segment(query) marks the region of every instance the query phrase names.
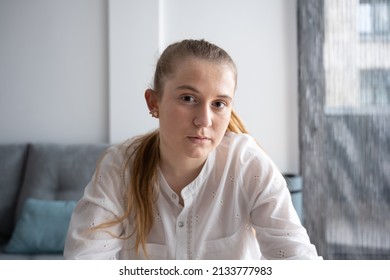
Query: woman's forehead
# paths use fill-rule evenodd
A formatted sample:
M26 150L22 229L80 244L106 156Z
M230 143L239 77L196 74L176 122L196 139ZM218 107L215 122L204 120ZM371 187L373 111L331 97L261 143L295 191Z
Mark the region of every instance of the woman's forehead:
M176 92L189 91L203 95L210 93L222 96L228 96L233 99L236 83L234 73L226 64L216 63L204 60L192 60L190 61L185 61L176 65L175 72L165 79L164 84L164 91Z
M172 78L180 76L183 76L183 74L188 74L189 71L192 74L196 74L219 73L220 75L224 75L228 74L235 82L236 78L236 73L230 64L226 62L208 60L204 59L196 58L187 58L176 61L172 66L172 73L165 78Z

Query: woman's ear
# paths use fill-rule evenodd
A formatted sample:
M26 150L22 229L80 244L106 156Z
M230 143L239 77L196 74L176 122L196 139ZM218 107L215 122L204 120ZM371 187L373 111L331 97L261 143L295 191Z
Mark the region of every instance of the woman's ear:
M145 92L145 98L149 111L152 112L158 111L158 99L157 92L151 89L147 89Z

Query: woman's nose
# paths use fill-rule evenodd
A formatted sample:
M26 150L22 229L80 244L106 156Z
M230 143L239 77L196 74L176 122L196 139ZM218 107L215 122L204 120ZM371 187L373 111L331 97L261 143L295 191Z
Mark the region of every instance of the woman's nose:
M212 124L212 115L211 108L204 106L200 108L199 108L194 119L194 122L195 126L200 127L210 127Z

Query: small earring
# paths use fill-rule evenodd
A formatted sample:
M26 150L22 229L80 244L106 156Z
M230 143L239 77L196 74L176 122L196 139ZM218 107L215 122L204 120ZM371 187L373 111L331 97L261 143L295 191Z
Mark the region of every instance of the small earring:
M152 117L157 118L158 118L158 111L154 109L148 113L152 115Z

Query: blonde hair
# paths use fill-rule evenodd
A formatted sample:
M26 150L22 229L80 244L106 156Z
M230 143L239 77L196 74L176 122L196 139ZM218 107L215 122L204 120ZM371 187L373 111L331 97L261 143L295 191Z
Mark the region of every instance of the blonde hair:
M160 160L159 149L159 131L155 130L136 139L129 147L132 151L127 164L130 169L130 181L127 192L125 212L118 220L102 225L105 228L113 225L119 222L123 222L131 216L134 224L134 230L131 234L135 234L135 248L138 253L140 246L146 254L146 240L154 221L154 204L157 197L157 171ZM204 40L185 40L168 46L159 59L156 68L154 79L154 91L162 93L164 82L174 71L174 63L188 57L192 57L206 60L217 63L225 63L229 65L234 74L236 84L237 82L237 73L235 64L229 55L221 48ZM232 110L230 121L226 130L236 133L249 133L236 113Z

